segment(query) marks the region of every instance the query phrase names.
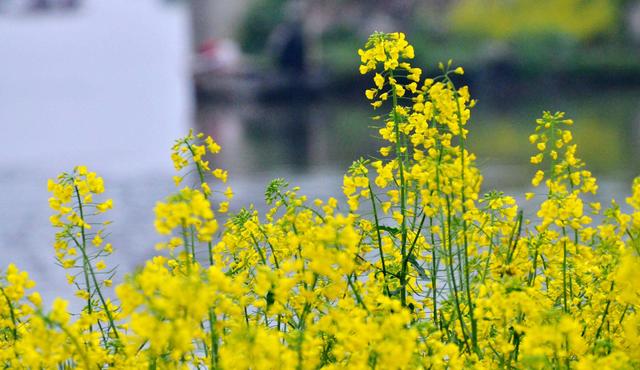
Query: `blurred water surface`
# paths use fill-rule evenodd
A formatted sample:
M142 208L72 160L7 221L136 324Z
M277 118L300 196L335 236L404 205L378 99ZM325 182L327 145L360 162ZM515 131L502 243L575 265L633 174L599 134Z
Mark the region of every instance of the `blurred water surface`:
M31 273L48 299L67 290L64 273L54 265L52 244L54 231L48 224L46 180L80 163L104 175L109 193L117 205L111 216L115 222L110 238L119 248L115 258L125 271L129 271L153 250L148 247L153 241L152 210L155 200L170 192L170 161L166 153L173 140L187 130L192 114L192 104L188 57L189 49L188 14L185 8L151 0L91 0L74 12L36 13L0 17L0 186L0 269L12 262Z
M254 202L261 210L263 189L272 177L285 177L312 198L339 194L343 170L356 158L375 154L377 139L366 100L360 95L349 98L327 98L267 104L244 102L211 102L194 109L190 79L188 13L182 5L148 0L87 1L76 13L0 18L0 140L0 269L12 261L30 272L49 301L55 294L69 297L63 271L53 265L53 229L49 227L46 180L81 163L104 176L108 195L115 200L115 208L110 214L114 221L109 238L116 248L113 260L121 266L121 276L155 253L152 245L161 239L153 231L153 204L174 190L169 152L172 141L193 127L214 137L224 148L220 156L212 159L214 166L227 168L235 195L232 210ZM482 96L473 114L469 144L484 172L486 190L497 188L516 195L526 192L533 169L527 165L532 148L526 140L542 110L564 110L576 121L575 135L581 154L601 181L601 199L622 198L628 191L630 180L639 172L640 140L640 88L626 90L538 92L494 98Z

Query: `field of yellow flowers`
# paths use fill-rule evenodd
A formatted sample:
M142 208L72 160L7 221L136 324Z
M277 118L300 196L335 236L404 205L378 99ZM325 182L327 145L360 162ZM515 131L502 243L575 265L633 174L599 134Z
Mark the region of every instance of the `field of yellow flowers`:
M572 144L571 121L559 113L543 113L529 139L532 149L531 163L539 169L531 181L537 191L525 195L541 204L534 219L527 220L513 198L495 190L481 196L482 177L475 164L475 157L465 146L473 101L467 87L455 87L451 76L464 74L463 68L441 63L439 76L423 79L421 69L411 66L414 50L401 33L375 33L360 52L362 74L373 74L373 86L365 92L376 112L382 144L378 158L359 159L345 172L343 186L345 204L335 198L310 200L282 179L272 180L264 195L270 210L260 215L251 205L234 214L227 214L233 191L224 185L228 175L224 169L211 168L207 159L222 149L209 137L191 134L176 141L171 154L177 174L174 179L179 190L156 205L156 230L167 238L155 248L164 251L110 292L115 271L107 266L113 247L107 240L105 215L114 204L106 197L103 179L83 166L49 181L51 222L56 229L55 256L84 307L80 312L68 313L68 303L60 298L45 306L27 273L10 263L0 274L0 368L61 369L73 368L162 369L440 369L444 368L585 369L640 369L640 177L633 183L626 214L617 202L602 206L589 200L599 187Z

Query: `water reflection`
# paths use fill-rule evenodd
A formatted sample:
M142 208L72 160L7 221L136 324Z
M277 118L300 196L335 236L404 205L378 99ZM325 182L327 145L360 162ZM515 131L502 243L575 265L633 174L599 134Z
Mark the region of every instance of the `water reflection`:
M285 103L265 106L261 105L208 105L199 110L196 124L198 129L210 135L223 144L223 151L218 160L235 174L242 176L281 168L287 171L302 173L306 172L311 168L330 164L329 154L331 150L328 133L326 131L328 118L323 106L295 101L291 104Z
M319 168L341 174L353 160L359 157L374 155L379 144L371 125L380 124L369 119L372 113L363 98L355 97L342 100L315 100L307 103L299 101L267 105L257 104L205 104L199 109L196 124L199 129L217 138L225 150L218 160L220 164L238 176L250 176L256 173L271 172L278 176L278 170L293 172L295 177L303 177ZM533 150L526 140L542 110L563 110L576 121L574 135L579 147L579 155L586 160L588 166L602 181L627 182L640 171L640 166L635 159L640 157L640 90L610 91L596 96L572 92L553 95L540 95L514 96L497 100L481 98L478 106L474 109L469 144L470 149L477 154L478 164L485 172L486 188L507 188L523 191L528 187L532 167L528 165Z

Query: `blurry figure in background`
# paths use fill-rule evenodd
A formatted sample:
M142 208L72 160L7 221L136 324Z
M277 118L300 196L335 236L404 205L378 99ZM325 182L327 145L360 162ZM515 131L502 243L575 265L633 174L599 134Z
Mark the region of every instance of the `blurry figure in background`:
M196 96L201 100L258 100L277 101L304 100L315 96L327 86L327 74L319 68L314 67L309 56L312 44L311 40L318 41L309 35L307 27L307 17L310 3L303 0L276 0L280 7L277 13L278 19L269 30L259 33L265 42L260 46L258 52L266 56L266 60L258 58L245 60L239 46L234 41L213 39L208 40L199 45L194 65L194 76L196 88Z
M285 12L285 18L284 22L277 26L271 34L267 43L267 48L272 57L276 61L276 66L280 72L295 75L299 75L303 73L307 70L307 56L308 48L303 25L303 3L299 0L293 0L286 5Z
M313 38L308 35L305 19L309 11L309 3L302 0L289 0L284 7L284 20L270 33L266 46L266 51L278 73L265 73L260 98L264 100L305 100L316 96L329 85L326 71L311 65L309 56Z

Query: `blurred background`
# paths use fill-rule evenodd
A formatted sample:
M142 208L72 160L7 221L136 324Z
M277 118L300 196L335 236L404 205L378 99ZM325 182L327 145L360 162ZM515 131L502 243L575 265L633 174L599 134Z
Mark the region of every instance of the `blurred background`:
M371 82L359 75L357 51L373 31L403 31L416 48L416 65L424 67L425 75L435 74L437 62L452 59L467 70L463 80L479 102L472 115L469 145L485 175L484 190L498 189L519 197L529 189L531 148L526 140L542 110L561 110L576 121L575 136L582 157L601 182L600 200L623 199L640 165L640 0L627 0L182 0L0 0L0 269L13 262L32 273L48 302L54 295L68 296L63 270L54 266L53 240L55 231L49 226L46 180L81 163L105 177L108 196L115 200L110 238L116 250L113 258L120 266L120 277L154 254L153 244L160 240L153 230L153 205L174 190L169 150L173 140L193 128L213 136L223 147L222 154L212 159L215 166L227 168L235 194L232 210L253 203L262 210L264 187L273 177L285 177L312 198L341 194L342 171L356 158L374 154L377 144L370 117L372 113L362 92ZM522 203L529 214L535 205Z

